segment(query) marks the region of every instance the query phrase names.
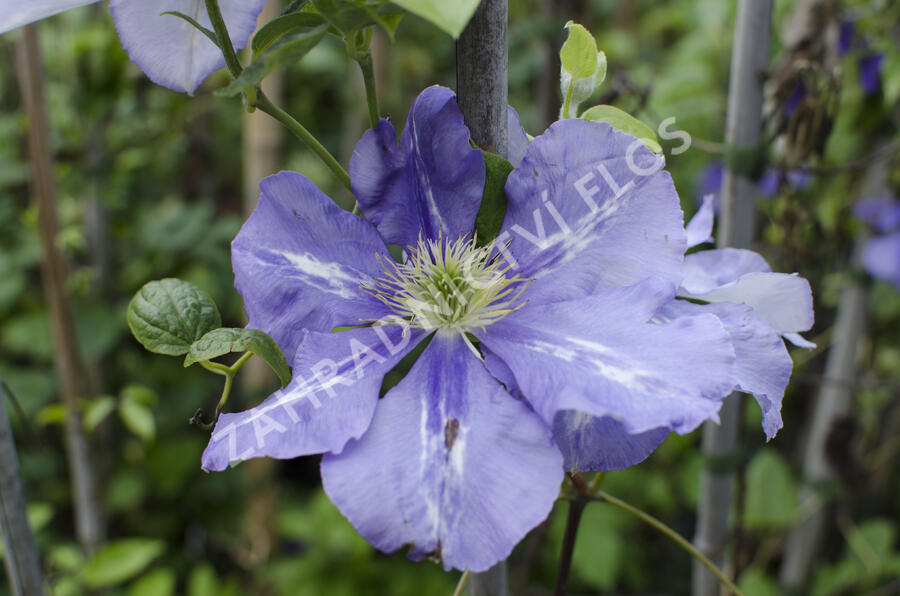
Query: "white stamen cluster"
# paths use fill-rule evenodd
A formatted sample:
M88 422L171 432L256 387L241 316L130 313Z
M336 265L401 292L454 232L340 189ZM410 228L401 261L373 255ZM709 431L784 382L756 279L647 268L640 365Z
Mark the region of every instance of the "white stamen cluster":
M429 330L446 329L463 333L476 328L483 329L518 309L514 304L526 287L528 280L515 276L506 276L510 268L492 246L477 247L475 239L462 237L454 241L424 239L420 237L415 247L407 247L408 258L402 263L380 259L386 275L362 287L385 304L409 326Z

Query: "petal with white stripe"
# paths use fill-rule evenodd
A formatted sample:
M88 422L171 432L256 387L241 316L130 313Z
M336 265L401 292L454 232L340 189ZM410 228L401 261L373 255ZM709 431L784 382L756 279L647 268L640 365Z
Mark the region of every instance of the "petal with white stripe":
M232 257L236 288L243 297L250 327L261 329L273 337L290 360L298 343L303 329L330 332L334 327L359 325L366 319L376 319L386 312L386 307L358 287L383 271L376 256L391 259L384 244L373 226L361 218L339 208L312 183L302 175L292 172L282 172L262 180L259 204L232 243Z
M548 424L553 424L556 414L562 410L574 410L597 417L610 417L621 423L627 432L635 434L665 426L680 433L690 432L706 420L716 420L721 401L734 386L733 368L734 354L728 334L714 315L687 317L663 325L648 322L658 308L673 297L673 286L659 280L650 279L630 287L598 291L583 299L550 303L534 307L531 303L476 334L492 353L505 362L524 396Z
M675 284L679 283L686 240L680 203L669 174L661 170L663 162L635 138L614 130L609 124L570 119L555 123L529 144L523 160L508 178L505 189L510 202L498 242L516 273L535 280L528 290L529 301L540 302L581 297L598 288L608 288L634 284L650 276L655 276Z
M362 436L372 420L384 375L423 338L423 332L413 331L403 335L399 326L356 329L339 333L305 332L293 363L293 377L290 384L250 410L221 415L202 458L202 468L217 472L246 459L265 456L284 459L325 452L340 452L349 440Z
M470 134L452 91L443 87L433 86L424 90L411 106L406 126L398 144L394 126L386 119L380 121L376 128L367 131L357 145L350 162L350 174L352 187L362 212L377 228L388 243L413 247L421 234L427 239L437 239L439 235L452 239L472 233L485 182L485 165L481 152L470 145Z
M379 402L372 425L361 439L349 443L341 454L324 456L321 468L324 489L334 503L364 537L381 550L391 552L411 544L410 558L439 557L445 569L482 571L506 557L527 532L547 517L557 496L563 475L562 458L552 440L550 430L526 405L506 392L469 350L459 336L438 332L408 375Z

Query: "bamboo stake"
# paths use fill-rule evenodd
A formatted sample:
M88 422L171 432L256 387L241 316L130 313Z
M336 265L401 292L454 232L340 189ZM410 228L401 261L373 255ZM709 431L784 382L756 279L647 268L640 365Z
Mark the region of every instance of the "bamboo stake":
M825 368L824 380L813 409L803 461L803 484L799 497L802 503L811 503L812 513L789 532L780 572L780 583L787 590L801 590L806 584L827 525L829 508L817 487L835 481L836 475L826 455L826 444L835 422L850 410L854 393L857 362L857 348L867 332L868 292L864 284L850 276L850 282L842 290L832 337ZM864 179L860 196L879 196L888 191L885 185L888 173L886 159L872 161ZM861 267L861 249L865 236L858 238L852 261L853 268Z
M4 559L13 595L18 596L40 596L44 595L40 559L28 521L22 478L20 473L14 439L6 409L6 401L9 391L0 379L0 531L2 535L5 554Z
M61 399L66 410L66 449L72 488L75 523L78 540L86 552L93 552L102 539L103 530L92 465L77 405L77 399L85 396L84 366L79 353L70 306L65 293L66 270L64 260L55 243L59 228L56 210L56 201L48 127L43 91L42 66L37 37L37 25L31 24L24 28L18 46L18 71L24 107L28 121L28 143L32 193L39 212L38 224L43 251L42 276L45 298L49 307L55 343L55 358Z
M474 141L479 147L506 157L508 153L507 111L508 107L507 38L508 0L483 0L457 42L457 95L459 104ZM486 572L470 574L467 593L471 596L507 596L507 562L501 561Z
M772 0L739 0L732 57L727 119L726 142L732 148L752 151L760 144L761 135L764 76L768 63L772 7ZM721 567L728 536L728 516L731 500L733 473L729 470L707 470L702 475L694 544L697 549ZM722 186L722 213L718 234L719 247L748 248L752 246L755 227L755 193L753 181L728 169L725 174ZM742 400L734 394L725 400L720 415L721 425L705 424L703 436L703 451L707 461L720 460L736 449ZM695 562L693 572L693 596L717 596L720 591L719 580L700 563Z

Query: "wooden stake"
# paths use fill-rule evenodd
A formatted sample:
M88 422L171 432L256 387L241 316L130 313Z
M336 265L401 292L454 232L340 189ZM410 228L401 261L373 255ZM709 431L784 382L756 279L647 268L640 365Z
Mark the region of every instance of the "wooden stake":
M71 309L65 292L66 274L65 262L56 244L59 228L56 210L56 196L42 79L43 71L37 37L37 24L24 27L18 46L18 71L23 102L28 122L28 146L30 169L31 191L39 212L38 226L43 250L42 279L45 297L50 312L60 396L66 411L65 421L67 456L72 486L75 524L78 540L86 552L93 552L102 539L103 531L92 466L76 400L86 396L84 373L85 369L79 354Z
M727 119L726 142L729 147L752 153L761 141L764 78L768 64L772 8L772 0L739 0L731 65ZM728 537L728 517L731 500L733 473L707 470L702 475L694 546L721 568ZM755 188L752 179L729 170L725 172L722 188L722 215L717 236L719 247L748 248L752 246L755 229ZM736 450L743 396L734 394L726 399L720 412L720 425L705 423L703 434L703 452L707 461L720 460ZM693 596L718 596L721 588L718 579L702 564L695 562L693 572Z

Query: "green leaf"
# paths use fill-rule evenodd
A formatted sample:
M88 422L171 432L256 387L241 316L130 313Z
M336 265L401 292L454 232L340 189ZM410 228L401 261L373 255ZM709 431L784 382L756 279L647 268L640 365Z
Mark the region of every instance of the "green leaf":
M609 123L615 129L633 136L641 140L652 152L661 153L662 149L652 128L620 109L609 105L599 105L585 111L580 117L586 120Z
M48 558L50 563L50 568L55 571L59 570L67 572L75 572L84 566L84 556L79 546L73 543L63 543L61 544L53 544L49 546Z
M255 57L255 61L242 71L240 75L227 86L216 91L215 95L229 97L234 96L258 85L269 73L298 61L317 45L321 41L328 29L324 24L314 29L288 36L271 46L262 53Z
M294 12L277 18L267 23L256 32L251 43L254 62L258 55L275 43L279 41L289 34L315 28L326 23L325 19L321 15L309 12Z
M787 528L795 521L797 509L796 489L790 466L773 448L763 448L753 457L747 469L747 488L744 517L744 521L748 528L757 529L776 529Z
M87 432L93 432L116 408L116 400L111 396L106 395L90 400L84 412L83 419L83 423L84 427Z
M194 285L179 279L168 278L163 280L147 282L135 295L129 304L127 314L128 325L136 339L149 351L169 355L179 355L186 354L194 342L209 331L221 326L221 320L217 307L210 297Z
M52 519L54 515L53 506L48 503L38 502L40 503L29 503L27 506L27 518L33 532L37 533L43 529Z
M173 572L168 569L161 568L149 572L134 582L129 588L126 596L172 596L175 592L176 577Z
M46 426L56 424L61 424L65 421L67 414L64 406L60 404L51 404L41 409L37 412L35 420L38 426Z
M193 344L184 361L185 368L199 361L209 360L228 353L249 351L263 359L273 370L278 376L283 386L287 385L291 378L291 371L285 356L274 340L268 335L260 330L247 328L220 328L209 332Z
M160 15L171 15L182 19L187 22L201 32L212 41L212 43L221 49L218 39L213 31L203 26L193 18L181 12L173 10L163 11Z
M572 566L573 573L581 580L587 583L593 590L606 592L614 589L625 568L623 563L627 556L623 527L629 522L620 510L590 504L584 511L577 536L575 549L573 553Z
M82 572L82 578L85 585L90 589L96 589L118 585L136 576L149 566L152 562L165 551L165 543L160 540L141 538L130 539L122 539L109 543L100 549L85 566Z
M188 584L187 596L218 596L221 592L221 586L219 581L213 568L207 564L203 564L194 568L189 575Z
M394 3L411 12L431 22L455 38L458 38L479 5L480 0L394 0Z
M588 99L605 78L607 67L606 55L598 50L595 39L584 27L570 21L564 27L569 31L569 35L560 52L561 67L560 72L560 86L564 101L559 118L570 118L576 116L580 103Z
M561 67L574 79L583 79L593 77L598 67L597 55L598 51L596 40L582 25L569 21L565 26L569 34L560 51Z
M118 409L120 417L125 426L134 434L146 442L152 441L155 436L155 421L153 412L148 406L134 398L132 394L124 394L120 400Z
M155 391L146 386L134 383L126 385L119 394L122 399L131 400L148 407L155 407L158 403L158 397Z
M380 9L386 4L386 0L312 0L311 4L316 12L325 18L349 44L353 39L357 32L372 25L378 25L386 32L392 41L396 28L403 14L389 10L385 12Z
M779 592L777 583L765 574L762 569L755 567L750 567L743 572L740 576L739 587L746 596L778 596Z
M501 156L487 151L482 151L485 160L486 170L485 184L482 201L476 217L475 228L478 245L483 246L490 244L499 234L507 209L507 198L504 188L507 178L514 168L511 163Z

